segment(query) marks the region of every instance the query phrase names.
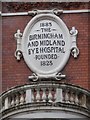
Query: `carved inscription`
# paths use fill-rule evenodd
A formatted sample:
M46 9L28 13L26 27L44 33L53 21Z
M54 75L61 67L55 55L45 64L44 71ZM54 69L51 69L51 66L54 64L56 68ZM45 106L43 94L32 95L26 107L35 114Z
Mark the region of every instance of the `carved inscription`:
M65 47L66 43L64 39L64 36L61 30L57 27L55 27L55 23L49 20L47 21L42 21L38 23L38 29L34 27L33 31L31 32L30 33L28 37L27 50L27 54L30 56L34 55L32 56L34 56L34 60L38 61L41 67L46 66L53 66L55 63L54 64L55 60L56 60L63 55L60 54L65 54Z

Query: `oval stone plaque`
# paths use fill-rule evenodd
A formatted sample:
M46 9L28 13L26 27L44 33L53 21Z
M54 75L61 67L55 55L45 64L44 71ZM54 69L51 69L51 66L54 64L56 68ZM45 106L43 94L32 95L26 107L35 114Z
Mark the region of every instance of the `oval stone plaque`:
M22 41L22 50L24 58L25 61L28 66L31 70L39 75L41 75L46 76L55 74L63 69L67 62L69 58L70 54L70 52L71 44L69 31L67 27L63 21L60 18L53 14L39 14L32 18L31 20L27 25L24 31Z

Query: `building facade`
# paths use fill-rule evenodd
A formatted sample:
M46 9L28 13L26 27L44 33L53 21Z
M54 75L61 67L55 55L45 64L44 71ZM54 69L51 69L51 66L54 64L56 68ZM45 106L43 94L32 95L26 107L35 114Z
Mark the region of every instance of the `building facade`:
M66 118L70 119L75 118L90 118L90 96L89 65L89 43L90 45L89 38L90 38L89 33L89 2L2 2L2 15L1 13L2 21L2 89L0 97L1 103L1 119L6 119L4 120L15 118L29 118L33 119L40 118L42 119L47 118ZM62 44L62 46L66 45L65 48L65 52L62 48L63 53L67 54L68 49L70 48L68 58L66 57L64 58L68 60L64 63L63 67L61 67L63 63L63 55L61 55L59 61L54 61L55 65L56 65L60 67L55 72L57 72L53 78L53 74L48 75L48 71L52 69L50 65L46 70L45 66L40 70L38 66L33 60L33 56L29 57L30 61L29 62L31 66L27 65L27 58L22 50L21 46L24 47L27 42L26 33L28 36L29 27L33 36L29 37L30 42L36 39L38 42L38 39L32 29L40 28L36 26L38 26L40 20L45 21L46 24L48 20L50 24L53 23L53 30L56 26L57 29L56 34L51 35L50 25L48 30L46 26L41 27L42 31L47 30L43 32L50 32L49 36L51 38L50 44L44 43L42 49L49 44L49 48L53 44L53 46L59 43L52 42L51 36L53 36L56 42L56 39L63 39L62 34L66 40L58 45ZM38 50L41 46L37 45L33 47L28 43L28 47L30 45L30 49L38 46ZM64 33L59 35L58 29ZM38 61L45 58L42 58L37 57ZM39 36L39 38L42 42L43 37ZM34 53L32 49L33 54L36 55L36 53L41 56L38 52ZM68 40L68 33L70 36L69 43ZM77 30L77 34L72 33ZM48 41L48 37L43 39ZM33 68L34 65L38 67L37 68ZM61 54L59 50L58 55ZM44 74L39 77L42 73ZM36 22L34 22L34 17ZM21 42L23 38L23 43ZM51 58L54 59L55 56ZM71 40L73 41L71 44ZM59 62L61 65L59 66ZM37 72L41 70L41 72ZM25 27L28 26L28 28ZM28 21L33 21L31 22ZM67 27L62 27L65 26ZM45 52L46 55L46 51Z

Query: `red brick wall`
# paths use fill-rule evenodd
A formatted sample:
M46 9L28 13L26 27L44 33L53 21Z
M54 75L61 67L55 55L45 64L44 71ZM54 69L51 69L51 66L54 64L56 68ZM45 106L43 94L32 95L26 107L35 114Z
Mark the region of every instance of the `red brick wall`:
M6 90L11 87L18 85L25 84L29 83L28 79L28 75L32 74L31 73L31 72L27 66L23 59L19 62L18 63L14 56L14 53L16 49L16 42L14 38L14 34L18 28L19 29L20 29L22 33L24 29L27 24L32 17L30 16L15 16L13 17L3 17L2 20L2 89L3 91ZM60 15L60 17L66 24L69 29L71 29L72 26L75 26L78 30L79 32L77 41L78 47L80 51L80 55L79 56L76 60L71 56L67 64L63 70L62 71L63 73L67 75L65 82L78 85L87 89L89 89L89 78L88 63L89 65L88 57L89 53L88 50L88 25L89 21L88 20L88 13L82 13L80 14L64 14ZM55 8L67 10L70 9L88 9L88 3L3 3L2 6L2 11L5 12L17 12L21 11L21 12L30 10L35 9L51 9Z

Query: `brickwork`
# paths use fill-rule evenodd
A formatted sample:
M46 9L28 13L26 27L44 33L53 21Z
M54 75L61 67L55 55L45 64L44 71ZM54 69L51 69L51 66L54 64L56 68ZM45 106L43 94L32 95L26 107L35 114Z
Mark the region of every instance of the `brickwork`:
M19 29L20 29L22 33L24 29L27 24L32 17L33 16L15 16L13 17L3 17L2 20L2 87L3 91L8 89L11 87L24 84L28 84L29 82L27 78L32 72L29 69L23 59L19 62L18 63L14 56L14 53L16 49L16 42L14 38L14 34L18 28ZM62 14L59 16L66 24L69 29L71 29L72 26L75 26L78 30L79 32L77 41L78 45L78 47L80 50L80 54L78 58L75 60L71 55L67 64L63 70L61 71L68 76L66 78L64 81L65 82L78 85L87 89L89 89L89 78L88 65L89 63L88 58L89 54L88 49L88 22L89 24L88 17L88 13L82 13L80 14ZM35 9L54 9L52 8L64 9L68 10L69 9L88 9L88 3L81 3L83 4L77 3L60 3L62 4L54 3L24 3L3 3L2 6L3 7L2 11L5 12L17 12L21 11L21 12L30 10Z

